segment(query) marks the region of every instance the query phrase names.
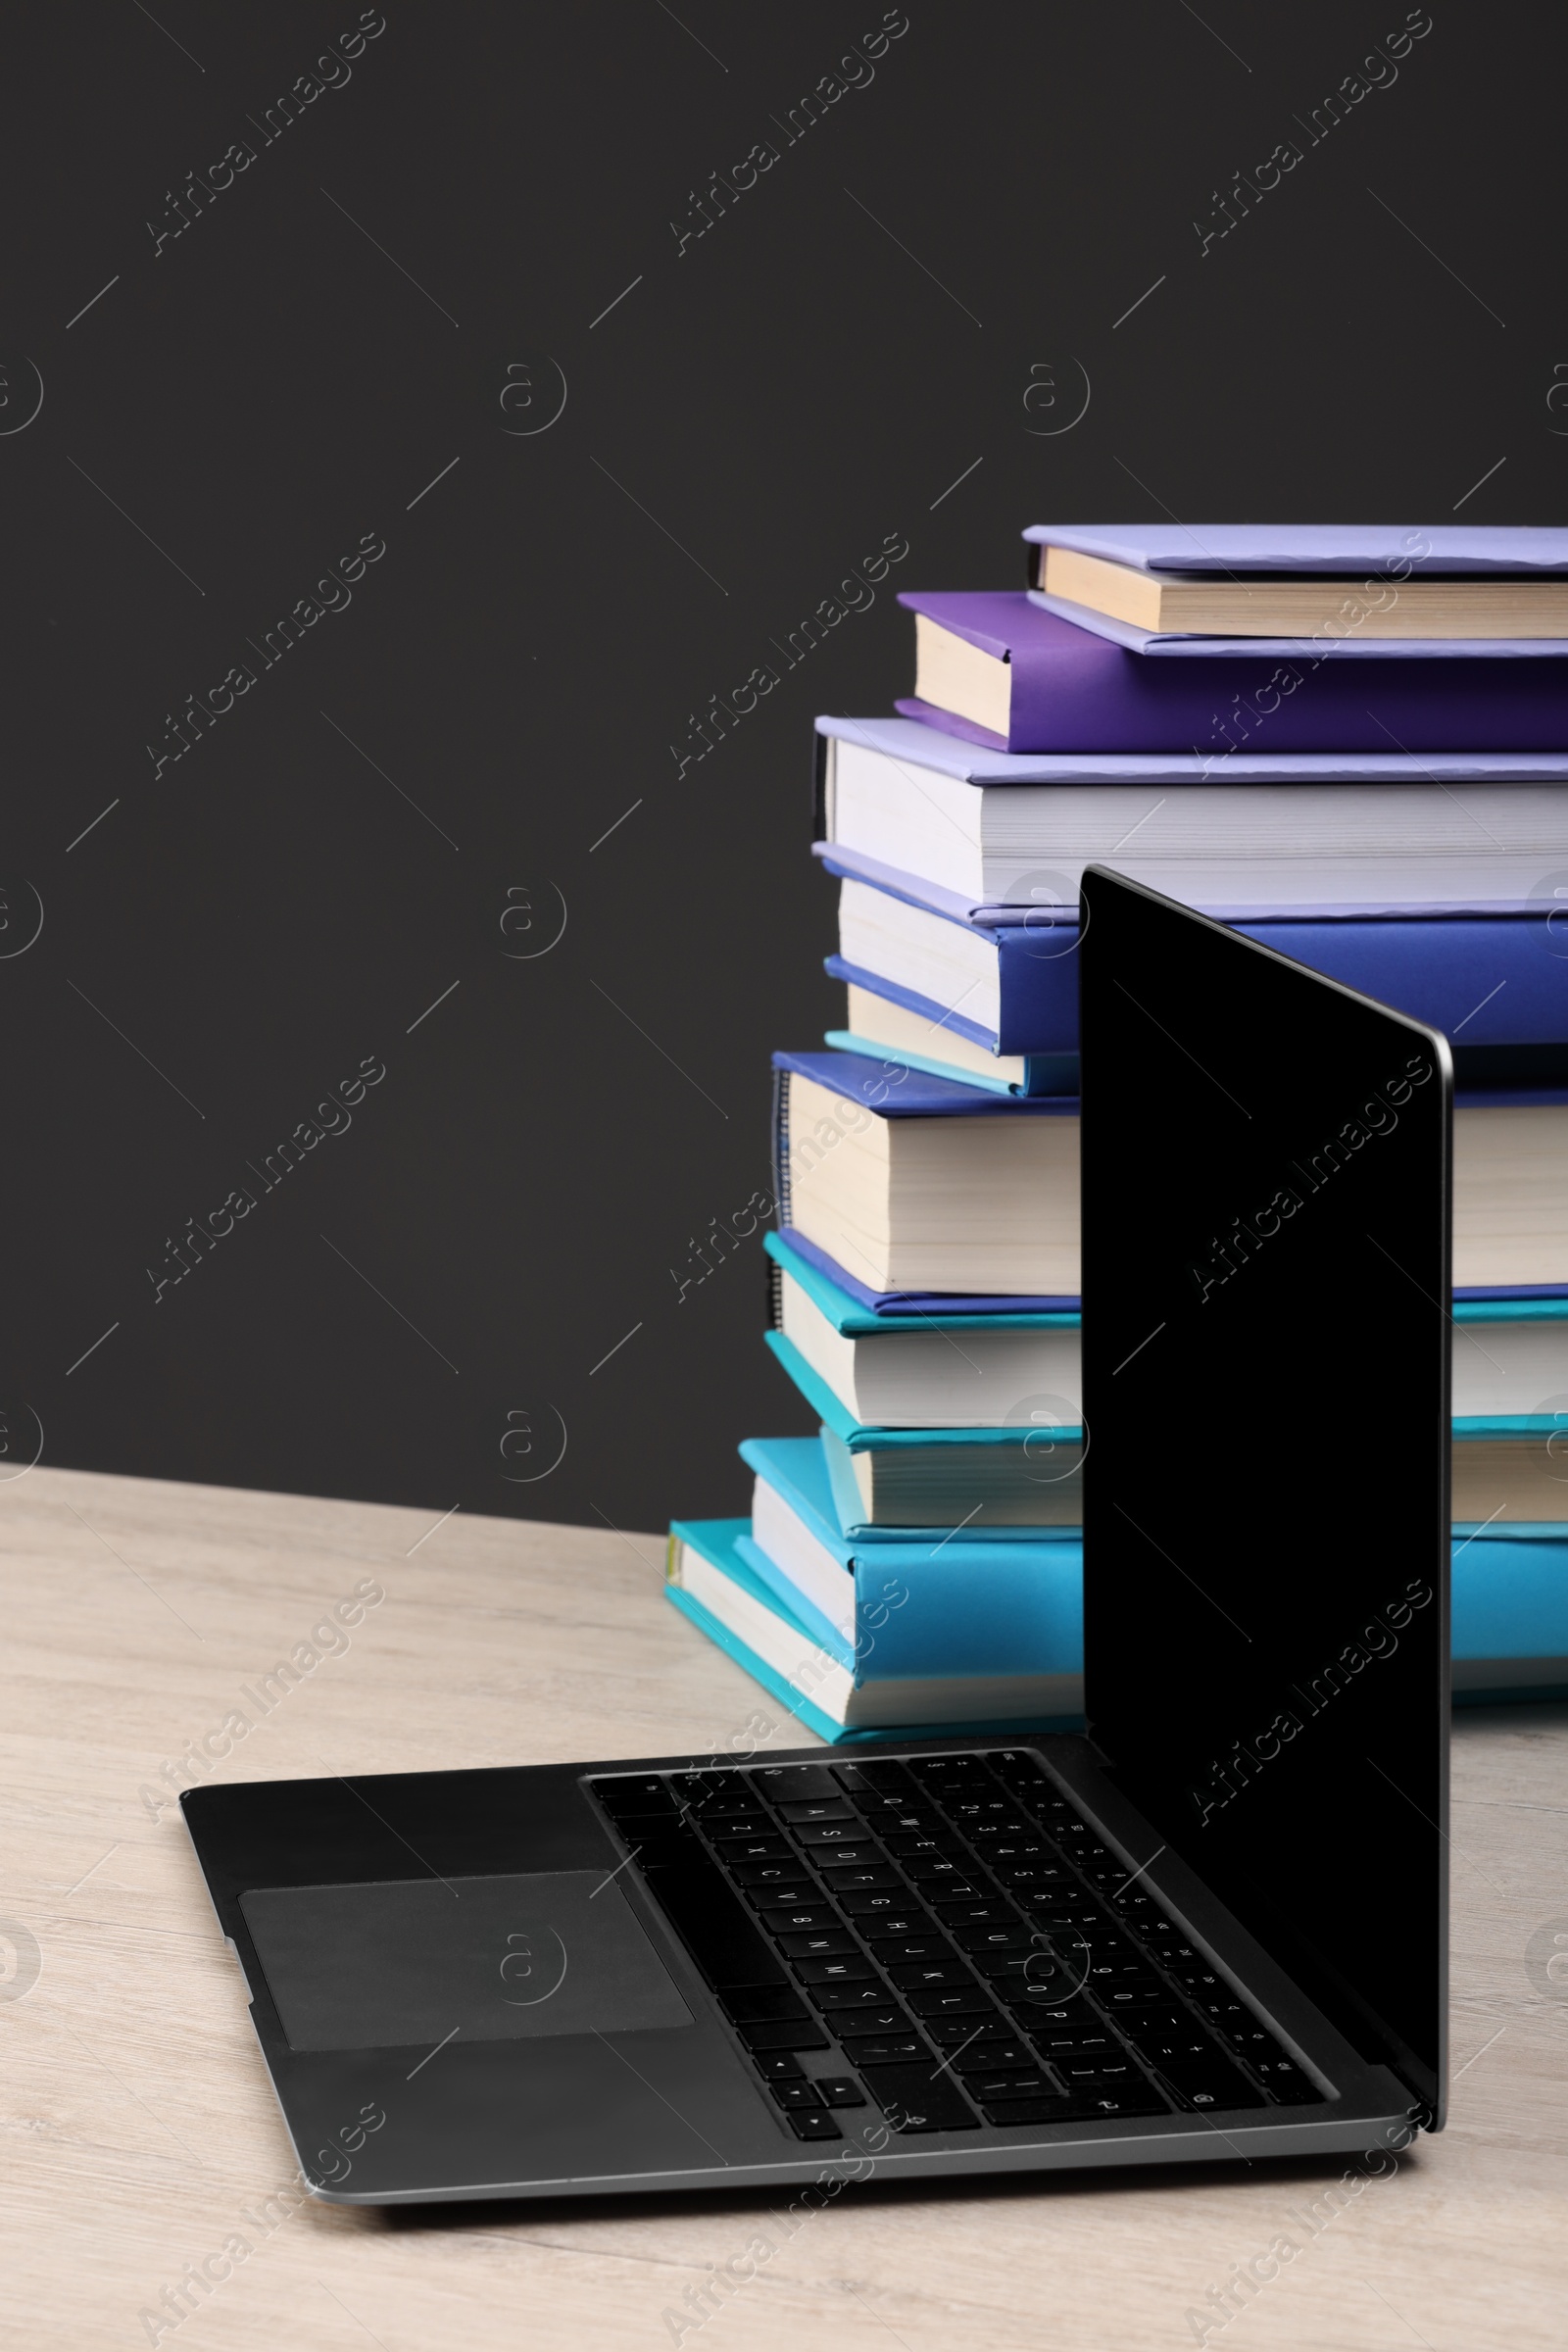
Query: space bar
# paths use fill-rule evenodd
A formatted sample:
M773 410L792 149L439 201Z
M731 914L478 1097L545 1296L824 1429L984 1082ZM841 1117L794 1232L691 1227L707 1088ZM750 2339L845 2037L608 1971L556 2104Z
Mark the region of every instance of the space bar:
M788 1983L787 1974L714 1865L699 1852L663 1861L651 1852L644 1867L645 1880L711 1985L716 1991Z

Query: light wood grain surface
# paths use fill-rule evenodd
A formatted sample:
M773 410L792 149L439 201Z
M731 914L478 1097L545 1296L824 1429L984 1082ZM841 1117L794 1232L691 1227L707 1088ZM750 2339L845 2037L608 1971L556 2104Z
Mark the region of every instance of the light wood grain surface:
M375 2212L304 2204L268 2230L260 2202L289 2183L293 2167L234 1967L221 1942L162 1768L220 1728L274 1667L368 1577L386 1596L211 1769L214 1779L415 1769L808 1742L805 1734L662 1599L657 1538L42 1470L0 1486L5 1651L0 2019L5 2162L0 2320L19 2344L77 2351L153 2342L159 2297L235 2237L251 2248L177 2326L163 2308L162 2345L323 2351L690 2345L716 2352L833 2346L836 2352L1143 2352L1199 2340L1189 2311L1202 2312L1227 2352L1493 2351L1568 2343L1568 1980L1556 1989L1527 1949L1554 1921L1568 1936L1568 1712L1539 1706L1459 1715L1454 1730L1453 2122L1325 2211L1323 2193L1345 2167L1225 2168L941 2190L856 2182L826 2212L791 2221L755 2196ZM1282 2237L1297 2248L1225 2325L1206 2295ZM704 2284L760 2234L774 2249L721 2298Z

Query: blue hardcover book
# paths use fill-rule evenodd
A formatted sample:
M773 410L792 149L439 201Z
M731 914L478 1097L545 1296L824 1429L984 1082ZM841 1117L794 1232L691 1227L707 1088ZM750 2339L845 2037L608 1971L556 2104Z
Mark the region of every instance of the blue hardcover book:
M1077 1099L1016 1097L963 1085L889 1060L826 1052L774 1054L774 1194L782 1223L800 1228L841 1262L849 1258L880 1290L906 1284L925 1290L1076 1292L1079 1287Z
M981 920L956 909L914 877L858 871L857 862L828 850L821 863L840 882L839 952L824 967L850 990L848 1025L827 1040L842 1050L898 1054L913 1066L997 1090L1058 1095L1076 1091L1078 999L1077 904L1002 910L1010 920ZM1248 921L1234 925L1254 940L1438 1028L1450 1036L1460 1085L1551 1061L1549 1054L1497 1054L1493 1049L1552 1048L1568 1058L1568 886L1560 907L1478 917L1426 916Z
M832 1742L895 1736L961 1735L985 1731L1081 1729L1081 1631L1077 1672L1040 1674L1015 1670L1015 1644L1002 1670L869 1674L874 1649L859 1662L847 1664L818 1641L785 1593L759 1576L744 1554L750 1521L673 1522L668 1544L665 1592L670 1601L817 1737ZM1069 1591L1077 1576L1068 1579L1068 1609L1082 1601Z
M1536 632L1502 637L1494 616L1475 615L1478 634L1466 637L1399 634L1402 583L1433 576L1462 576L1479 590L1501 574L1550 587L1568 571L1568 531L1526 526L1314 525L1042 525L1028 527L1030 593L1045 610L1141 654L1325 660L1328 656L1441 659L1563 657L1568 647L1560 622L1543 620ZM1148 627L1103 609L1121 602L1124 614L1143 608L1125 592L1182 575L1224 575L1228 585L1245 590L1251 574L1253 600L1283 581L1299 588L1315 579L1333 582L1332 592L1311 601L1318 615L1297 635L1221 635L1216 628L1185 629L1170 621ZM1233 628L1251 629L1247 601L1238 597ZM1074 558L1090 558L1092 572L1076 579ZM1105 564L1120 568L1096 580L1092 568Z
M761 1239L770 1263L772 1328L782 1330L782 1290L785 1280L796 1285L843 1338L886 1334L904 1309L904 1320L923 1324L935 1320L943 1333L994 1334L999 1331L1076 1332L1082 1319L1078 1298L1056 1302L1002 1300L989 1296L965 1301L947 1298L906 1304L903 1295L872 1293L793 1232L767 1229Z

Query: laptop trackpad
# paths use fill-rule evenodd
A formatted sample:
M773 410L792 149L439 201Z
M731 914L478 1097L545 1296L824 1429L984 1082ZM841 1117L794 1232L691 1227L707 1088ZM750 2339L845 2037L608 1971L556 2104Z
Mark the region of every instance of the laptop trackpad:
M299 2051L435 2044L453 2036L485 2041L685 2026L693 2017L617 1885L596 1870L252 1889L240 1901L290 2047Z

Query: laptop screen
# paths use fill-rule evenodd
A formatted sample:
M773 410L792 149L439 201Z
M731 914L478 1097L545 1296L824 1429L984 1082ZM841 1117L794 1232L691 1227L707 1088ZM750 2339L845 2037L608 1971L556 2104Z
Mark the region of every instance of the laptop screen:
M1450 1068L1443 1037L1102 868L1083 877L1081 974L1086 1702L1090 1735L1138 1807L1367 2057L1388 2063L1436 2111L1446 2071Z

